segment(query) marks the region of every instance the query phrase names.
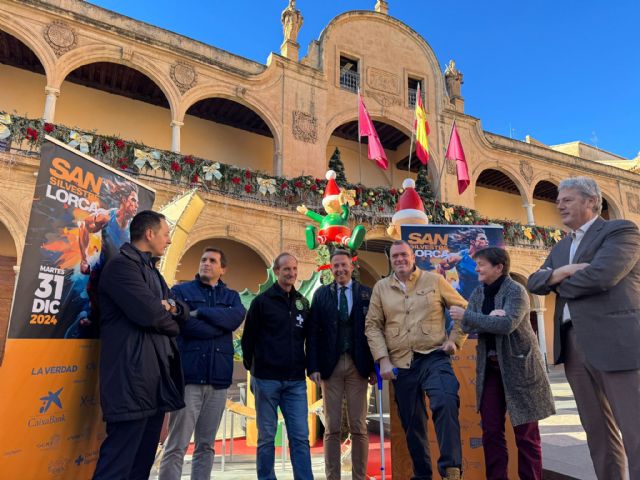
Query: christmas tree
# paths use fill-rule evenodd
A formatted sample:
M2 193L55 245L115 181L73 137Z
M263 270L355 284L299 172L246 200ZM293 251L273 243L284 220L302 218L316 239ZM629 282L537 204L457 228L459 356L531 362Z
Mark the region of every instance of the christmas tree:
M336 180L340 185L344 185L348 183L345 176L344 165L340 158L340 152L337 146L334 152L329 161L329 169L336 172Z

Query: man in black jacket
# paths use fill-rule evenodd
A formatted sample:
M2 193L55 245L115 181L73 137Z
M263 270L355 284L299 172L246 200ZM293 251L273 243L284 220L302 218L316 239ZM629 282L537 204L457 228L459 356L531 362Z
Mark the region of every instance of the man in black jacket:
M296 480L312 480L308 423L308 408L305 369L306 361L304 348L309 310L309 303L294 287L297 276L297 259L289 253L282 253L275 259L273 268L278 280L273 286L253 300L246 318L242 340L243 359L245 367L252 373L251 387L255 398L258 431L257 464L257 476L259 480L275 480L274 464L275 456L274 440L277 428L279 406L285 419L290 446L291 462Z
M185 408L170 414L169 432L159 472L159 480L179 480L182 475L183 459L193 433L195 443L191 472L191 480L210 479L214 458L214 441L226 405L227 389L232 382L233 366L233 332L241 325L246 312L236 291L230 289L221 281L221 276L226 273L227 261L223 251L209 246L204 251L200 260L199 270L195 280L174 286L171 291L190 307L190 318L182 325L178 342L185 379Z
M169 227L163 215L152 211L143 211L136 215L130 225L131 243L125 243L118 254L109 261L102 272L100 282L100 397L104 419L107 424L107 436L101 445L99 458L93 480L119 479L147 479L154 460L165 412L184 408L183 398L184 388L181 364L175 338L179 332L179 325L187 319L189 311L185 304L170 298L168 286L155 266L157 259L171 242Z
M368 384L373 384L375 380L373 361L364 329L372 289L351 279L354 268L350 253L344 250L335 250L330 256L330 266L335 279L333 283L319 288L314 295L310 314L307 350L309 378L322 387L323 405L325 419L324 448L326 480L339 480L341 476L341 453L340 442L343 398L346 397L348 420L352 444L352 479L365 480L368 455L368 435L366 421L368 405Z

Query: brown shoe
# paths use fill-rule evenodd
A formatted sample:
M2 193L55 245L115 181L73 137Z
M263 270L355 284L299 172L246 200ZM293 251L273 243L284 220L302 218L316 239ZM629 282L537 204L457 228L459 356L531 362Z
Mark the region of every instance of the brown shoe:
M446 475L444 480L462 480L462 476L460 468L454 467L448 467L450 468L446 468Z

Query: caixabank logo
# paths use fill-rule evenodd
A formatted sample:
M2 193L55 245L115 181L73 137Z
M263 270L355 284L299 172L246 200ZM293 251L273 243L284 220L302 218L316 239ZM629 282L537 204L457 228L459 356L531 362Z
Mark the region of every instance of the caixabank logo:
M62 400L62 394L64 387L62 387L56 391L48 391L47 394L39 398L40 402L38 414L28 418L27 425L30 428L36 428L54 424L65 422L65 417Z

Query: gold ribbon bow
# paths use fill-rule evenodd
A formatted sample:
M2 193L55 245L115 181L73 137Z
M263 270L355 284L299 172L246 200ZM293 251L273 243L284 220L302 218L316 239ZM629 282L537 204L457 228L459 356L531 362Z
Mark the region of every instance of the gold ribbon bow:
M355 190L347 190L343 188L341 188L340 192L340 203L343 205L347 204L350 206L354 206L355 204L355 197L356 193Z
M554 230L556 231L550 233L551 238L553 239L555 243L559 242L562 238L562 234L560 230L558 229Z
M446 222L451 222L453 217L454 212L454 208L452 207L446 207L442 206L442 208L445 218L448 221Z
M220 162L216 162L212 164L205 165L202 170L205 180L210 181L215 178L215 180L219 180L222 178L222 174L220 171Z
M523 226L522 229L524 236L530 240L533 240L534 238L532 230L532 228L527 226Z
M134 149L134 156L136 159L133 164L140 170L144 168L147 163L153 170L157 170L160 166L160 152L156 151L146 152L138 149Z
M274 194L276 191L275 183L276 185L276 180L272 178L268 179L259 177L257 177L257 182L259 186L259 192L263 195L270 194Z
M6 114L0 114L0 140L3 140L7 138L11 135L11 131L8 125L12 124L11 115L4 113Z
M87 154L89 151L89 145L93 140L93 136L89 135L83 135L71 130L69 137L72 140L67 144L73 148L78 148L83 153Z

